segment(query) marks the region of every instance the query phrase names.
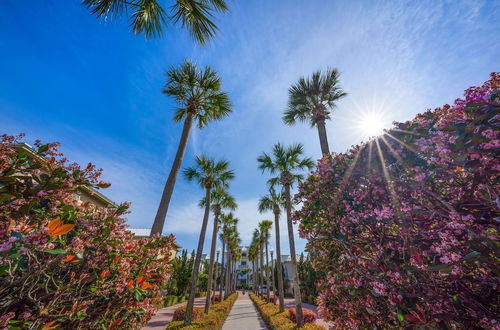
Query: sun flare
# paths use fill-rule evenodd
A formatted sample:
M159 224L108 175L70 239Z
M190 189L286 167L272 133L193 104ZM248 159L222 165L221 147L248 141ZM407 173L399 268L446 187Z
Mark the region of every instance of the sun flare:
M360 117L359 127L360 131L366 136L375 136L379 135L383 133L384 126L384 122L381 116L375 113L365 113L361 119Z

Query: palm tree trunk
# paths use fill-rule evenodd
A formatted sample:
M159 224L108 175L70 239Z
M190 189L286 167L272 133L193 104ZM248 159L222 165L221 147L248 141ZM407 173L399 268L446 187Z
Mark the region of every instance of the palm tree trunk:
M321 150L323 155L325 155L330 154L327 137L325 121L321 120L322 121L317 121L316 124L320 141Z
M298 327L301 327L303 322L302 307L300 287L299 277L297 271L297 264L295 246L294 240L293 227L291 215L291 200L290 185L285 185L287 220L289 241L290 247L291 260L293 280L293 288L296 308L297 322Z
M186 309L186 316L184 324L187 325L191 324L195 297L197 280L198 280L199 268L201 261L205 236L210 212L211 196L211 188L207 186L205 201L206 201L205 210L202 226L200 233L198 244L197 251L193 273L191 281L191 285L189 298Z
M276 258L278 266L277 265L278 286L279 296L279 300L280 312L284 312L284 300L283 277L282 272L281 255L280 240L279 217L279 213L275 213L275 220L276 242Z
M175 158L172 167L165 185L163 191L161 199L150 234L150 237L158 233L161 235L165 221L168 209L178 174L185 152L193 120L193 113L188 113L184 122L182 133Z
M219 298L222 302L222 290L224 285L223 284L224 263L225 245L225 240L222 240L222 257L220 275L220 283Z
M260 286L260 293L262 296L263 292L264 276L263 272L264 266L263 249L263 245L264 244L260 243L260 279L261 277Z
M228 251L227 262L226 271L225 282L224 299L225 299L229 296L228 291L229 293L229 282L230 270L231 258L231 254L229 246L229 243L228 245Z
M213 272L214 267L215 253L217 237L218 225L218 221L219 215L220 214L216 213L214 219L214 224L212 238L210 256L210 261L208 277L207 289L207 293L205 307L205 314L208 314L210 306L211 300L212 279L214 271Z
M269 264L268 251L267 232L266 234L265 252L266 256L266 265L265 270L266 282L268 293L268 297L270 297L270 292L269 275Z

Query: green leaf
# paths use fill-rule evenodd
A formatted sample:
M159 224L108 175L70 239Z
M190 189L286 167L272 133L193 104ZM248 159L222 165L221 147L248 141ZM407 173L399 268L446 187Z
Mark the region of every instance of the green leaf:
M54 254L66 254L69 253L65 250L63 249L42 249L42 251L47 253Z
M453 301L457 302L458 300L458 296L457 295L453 295L452 298Z
M435 265L428 267L428 270L431 271L435 272L450 273L451 271L451 266L444 264L438 264L440 265Z
M472 251L463 257L463 259L470 261L477 260L481 255L481 253L477 251Z
M41 146L38 148L38 153L43 153L47 151L48 151L49 147L49 146L50 145L46 144Z
M401 322L403 322L405 320L405 316L402 314L398 313L397 316L398 320Z

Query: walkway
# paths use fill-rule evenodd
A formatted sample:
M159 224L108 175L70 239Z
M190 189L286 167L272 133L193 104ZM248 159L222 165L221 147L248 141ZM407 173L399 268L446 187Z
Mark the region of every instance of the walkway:
M164 330L165 328L172 320L175 309L183 305L187 305L187 301L185 302L166 307L159 310L157 312L150 320L141 330ZM195 298L195 302L194 306L199 307L204 307L205 303L205 297L198 297L200 298Z
M267 328L259 313L253 303L250 299L247 292L244 296L240 291L238 297L238 298L234 304L230 313L223 326L222 330L232 330L236 329L241 330L266 330Z

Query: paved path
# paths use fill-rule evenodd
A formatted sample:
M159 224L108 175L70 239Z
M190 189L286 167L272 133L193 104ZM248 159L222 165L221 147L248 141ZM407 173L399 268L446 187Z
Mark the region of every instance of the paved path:
M165 328L172 320L175 309L183 305L187 305L187 301L185 302L166 307L159 310L157 312L150 320L141 330L164 330ZM194 306L199 307L205 307L205 297L198 297L200 298L195 298L195 302Z
M244 296L240 291L238 297L238 298L235 302L230 313L223 326L222 330L264 330L268 329L259 314L259 313L253 303L250 299L247 292Z

